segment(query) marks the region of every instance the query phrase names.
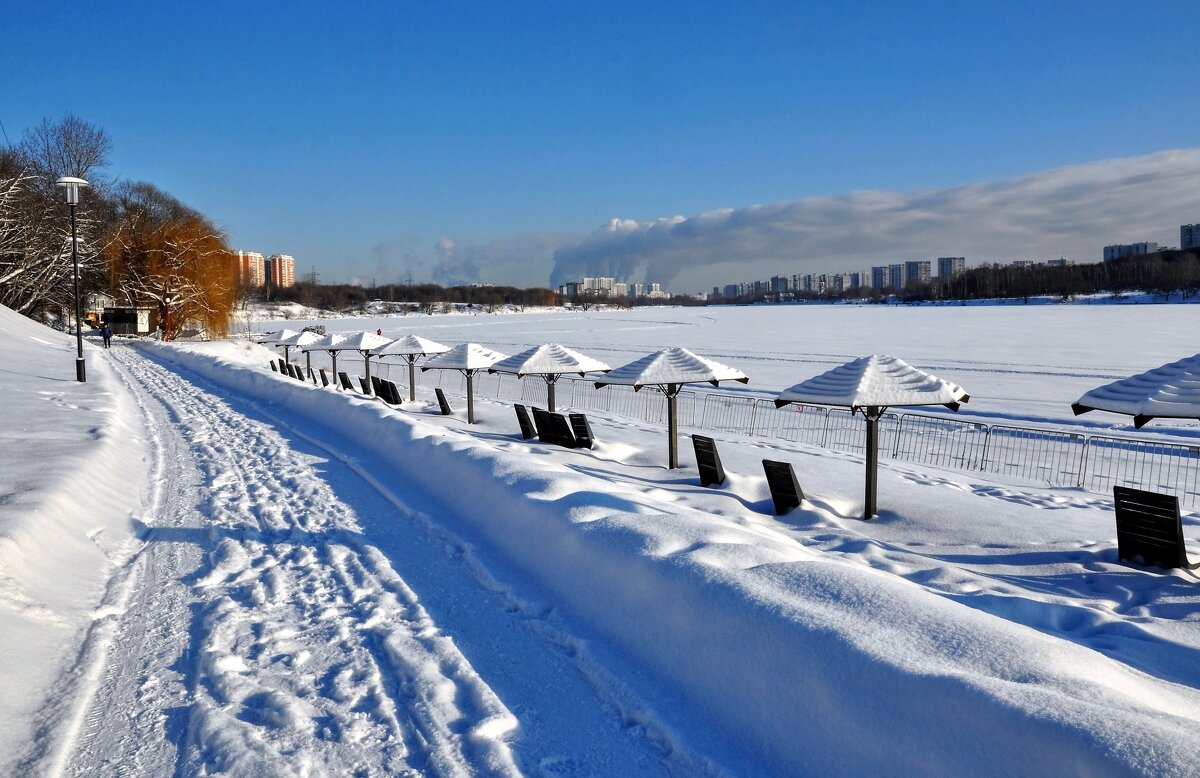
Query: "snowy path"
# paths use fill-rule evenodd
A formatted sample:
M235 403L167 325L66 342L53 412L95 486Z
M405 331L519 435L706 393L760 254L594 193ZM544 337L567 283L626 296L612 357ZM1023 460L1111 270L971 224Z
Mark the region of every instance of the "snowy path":
M581 673L569 640L558 639L550 621L517 608L478 571L460 543L379 486L366 488L349 452L329 452L254 417L256 409L192 383L127 348L110 352L147 410L162 488L143 534L147 544L127 575L131 594L68 765L69 774L231 771L238 774L424 774L440 775L542 773L665 774L672 762L640 727L622 720L603 685Z

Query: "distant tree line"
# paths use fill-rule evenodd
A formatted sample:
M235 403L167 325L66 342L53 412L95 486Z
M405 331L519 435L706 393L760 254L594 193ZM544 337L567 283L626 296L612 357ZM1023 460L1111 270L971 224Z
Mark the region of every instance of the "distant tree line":
M928 284L912 282L903 289L862 288L825 292L751 293L734 298L714 297L708 301L714 304L866 299L877 303L892 299L910 303L943 300L963 301L987 299L1028 299L1033 297L1054 296L1065 301L1074 296L1104 293L1117 294L1144 292L1161 296L1166 301L1174 293L1187 299L1200 292L1200 251L1165 250L1154 254L1124 258L1117 261L1056 266L983 265L949 278L935 278Z
M82 192L76 214L82 295L101 293L111 296L118 306L149 307L156 311L165 338L175 338L186 326L199 326L212 335L225 335L240 291L235 267L224 235L207 218L149 183L113 180L106 174L112 142L105 131L71 114L58 121L47 120L25 133L20 143L0 150L0 303L29 316L65 324L65 312L74 310L69 212L62 191L54 184L62 175L83 178L91 185Z
M1052 267L1040 264L1028 267L984 266L970 269L956 277L934 280L927 290L921 290L908 298L965 300L1003 298L1028 298L1036 296L1056 296L1064 300L1077 295L1143 291L1169 298L1172 293L1180 293L1186 298L1193 296L1200 288L1200 256L1194 251L1179 251L1175 250L1105 262Z
M350 311L363 308L375 301L399 303L411 303L431 312L434 306L459 304L474 305L482 308L508 305L521 307L532 306L554 306L557 301L555 292L544 288L523 289L505 286L456 286L447 288L434 284L418 284L412 285L390 284L371 287L343 284L339 285L317 284L301 282L292 287L266 290L254 290L250 293L280 301L293 302L327 310Z

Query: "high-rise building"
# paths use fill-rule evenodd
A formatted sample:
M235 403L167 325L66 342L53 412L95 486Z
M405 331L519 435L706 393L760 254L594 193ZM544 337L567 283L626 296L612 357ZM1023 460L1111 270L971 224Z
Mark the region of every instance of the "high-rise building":
M889 270L888 266L874 266L871 270L871 287L882 290L889 286Z
M930 281L931 269L931 263L928 259L918 261L908 261L904 263L904 268L905 284L916 283L923 285L928 285Z
M277 288L287 288L295 285L295 260L291 255L275 254L266 259L269 272L269 282Z
M905 271L905 264L892 264L888 266L888 284L886 285L896 289L904 289L906 284Z
M615 278L609 277L583 277L580 284L581 293L592 296L607 297L611 297L613 293L613 287L615 283Z
M966 268L964 257L940 257L937 259L938 267L938 277L943 278L948 278L956 276L964 272Z
M1157 252L1159 248L1158 242L1142 242L1131 244L1117 244L1105 246L1103 252L1103 261L1108 262L1127 257L1134 256L1139 256Z
M247 287L262 287L266 281L264 256L260 253L240 250L233 252L235 265L238 271L240 283Z
M1200 248L1200 224L1189 224L1180 226L1180 249L1183 250Z

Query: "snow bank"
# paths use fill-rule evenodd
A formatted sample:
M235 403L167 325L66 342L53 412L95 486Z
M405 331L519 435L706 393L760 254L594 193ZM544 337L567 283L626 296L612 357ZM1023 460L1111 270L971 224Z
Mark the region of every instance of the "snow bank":
M1083 642L1058 637L1080 623L1040 629L1024 612L1050 613L1011 588L982 604L969 600L970 586L946 589L864 565L853 556L810 549L787 534L735 522L647 484L638 488L605 476L604 463L531 456L525 444L489 442L485 430L475 434L275 375L246 361L266 363L269 353L254 345L220 356L151 344L152 354L240 392L280 418L347 439L371 458L368 470L397 494L424 495L443 509L436 519L481 540L485 558L494 557L582 626L600 651L626 654L677 693L677 699L730 736L732 746L717 759L735 772L809 774L887 769L891 773L974 773L1189 774L1200 756L1200 697L1193 685L1154 675ZM965 521L989 504L964 490L942 489L936 497ZM1133 628L1108 609L1082 618ZM1057 604L1058 619L1078 619L1082 611ZM702 750L684 731L678 744ZM670 732L673 712L657 711ZM829 509L816 505L812 512L830 519ZM930 577L950 577L951 569L930 572Z
M125 563L140 544L131 535L130 513L145 500L146 465L141 415L99 348L86 345L87 383L75 381L75 339L0 307L0 339L6 363L0 374L0 393L4 398L3 444L0 448L0 637L0 773L8 773L13 761L30 749L50 749L39 728L50 718L72 717L76 694L87 689L85 676L95 668L88 658L77 655L88 629L105 629L113 613L104 593L114 568ZM51 685L66 670L65 688Z

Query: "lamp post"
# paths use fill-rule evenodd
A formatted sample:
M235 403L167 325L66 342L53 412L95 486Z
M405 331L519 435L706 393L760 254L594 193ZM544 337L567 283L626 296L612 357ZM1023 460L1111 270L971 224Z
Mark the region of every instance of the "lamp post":
M71 216L72 253L77 343L77 354L76 363L77 381L86 382L86 373L82 342L82 309L79 282L79 268L77 252L76 209L79 201L79 188L89 186L88 182L82 178L72 177L62 177L55 182L57 186L64 187Z

